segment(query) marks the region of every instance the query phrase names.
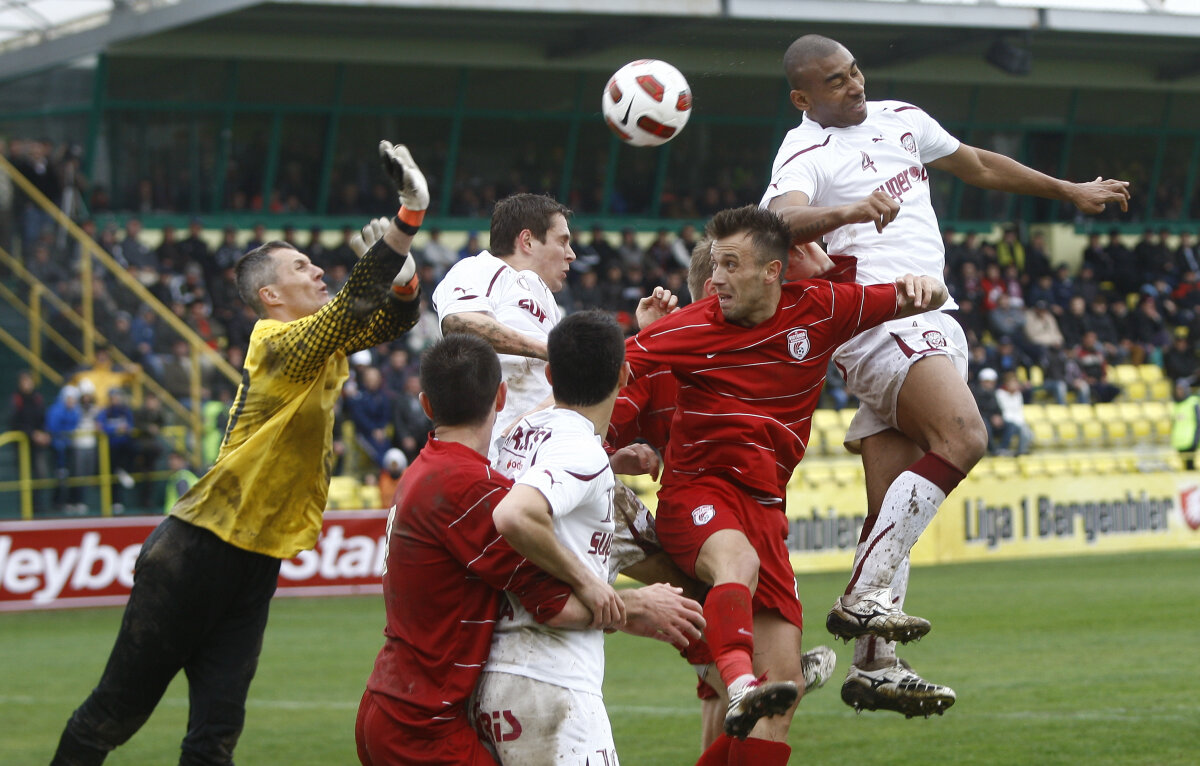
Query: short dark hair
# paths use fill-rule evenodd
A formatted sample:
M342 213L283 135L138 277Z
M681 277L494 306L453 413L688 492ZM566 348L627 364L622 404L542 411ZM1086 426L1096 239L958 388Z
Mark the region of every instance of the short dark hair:
M624 335L612 314L597 310L588 310L569 315L551 330L547 343L549 365L552 376L552 390L556 401L567 406L589 406L601 402L612 393L618 384L625 357Z
M501 379L501 370L498 356L491 346L480 337L464 333L450 333L422 354L419 375L422 389L429 401L435 425L444 426L468 425L482 423L491 411Z
M754 205L748 205L743 207L723 210L714 215L705 228L705 237L714 241L741 233L749 234L756 248L756 253L760 267L772 260L780 260L785 272L788 264L788 255L792 239L790 230L782 218L775 213Z
M489 249L492 254L498 256L511 255L514 251L514 243L521 231L528 229L537 240L544 243L548 231L552 225L554 216L559 214L568 220L572 213L570 209L547 195L520 193L505 198L496 203L491 219Z
M803 89L809 84L802 81L801 76L803 72L813 61L825 58L837 52L843 46L836 41L824 36L815 34L809 34L799 38L792 43L785 53L783 61L785 75L791 88L797 90Z
M236 283L239 294L243 301L253 309L260 318L265 317L265 309L259 295L259 290L277 279L276 264L272 256L273 252L286 249L294 249L291 244L278 240L272 240L244 254L238 261L235 268Z

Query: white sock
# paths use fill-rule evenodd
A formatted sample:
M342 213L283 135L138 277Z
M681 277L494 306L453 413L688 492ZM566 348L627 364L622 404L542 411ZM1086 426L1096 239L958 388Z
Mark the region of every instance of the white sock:
M871 590L890 587L901 565L907 558L910 550L935 515L946 495L935 483L911 471L903 471L888 489L864 552L856 566L857 578L851 591L852 596Z
M852 664L860 668L885 664L894 664L896 657L896 642L869 635L865 635L856 639ZM898 568L892 582L891 588L894 606L902 610L908 585L910 566L910 557L905 557Z

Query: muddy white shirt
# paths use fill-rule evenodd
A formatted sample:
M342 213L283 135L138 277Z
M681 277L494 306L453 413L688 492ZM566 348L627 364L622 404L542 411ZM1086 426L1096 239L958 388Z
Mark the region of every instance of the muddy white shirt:
M857 281L861 284L888 283L907 273L943 279L945 253L943 240L931 201L926 163L954 153L961 143L920 108L900 101L872 101L867 103L868 115L862 124L843 128L823 128L805 114L800 125L788 132L773 163L772 178L760 204L765 207L775 197L796 191L806 194L813 206L832 207L857 202L879 189L900 204L900 213L879 233L873 224L849 224L829 232L824 238L829 253L851 255L857 257ZM958 308L952 297L941 310Z
M590 420L571 410L556 408L536 412L518 422L502 445L496 466L517 485L529 485L543 494L551 506L555 533L562 544L580 558L596 576L611 582L608 561L614 528L612 498L615 480L604 448ZM510 673L584 692L601 695L604 672L604 634L597 630L561 630L538 625L515 598L509 597L495 631L486 670Z
M448 272L433 294L433 303L440 324L453 314L469 312L483 313L509 328L545 343L549 332L560 321L560 311L549 288L534 271L516 271L502 259L483 251L477 255L460 260ZM551 388L545 376L546 361L500 353L502 373L508 387L507 404L497 417L489 457L495 465L501 434L519 417L539 405L551 395Z

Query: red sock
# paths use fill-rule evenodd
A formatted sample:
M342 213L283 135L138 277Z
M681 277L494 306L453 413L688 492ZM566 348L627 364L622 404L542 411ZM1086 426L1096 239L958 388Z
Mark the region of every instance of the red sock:
M728 766L787 766L791 751L790 746L785 743L755 738L749 738L745 740L734 740L729 752Z
M704 752L696 763L696 766L727 766L731 743L736 741L726 735L721 734Z
M705 601L704 614L707 623L706 637L721 677L727 686L743 675L753 675L753 627L752 598L749 588L739 583L723 583L712 588Z

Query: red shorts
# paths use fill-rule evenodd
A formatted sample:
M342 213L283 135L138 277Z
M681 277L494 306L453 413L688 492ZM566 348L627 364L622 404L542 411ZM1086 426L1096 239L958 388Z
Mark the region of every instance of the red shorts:
M803 615L787 545L788 521L782 510L761 505L752 499L746 491L732 482L714 476L702 476L685 484L663 488L659 491L656 524L661 546L684 572L695 578L695 563L701 548L710 536L719 531L733 529L743 532L760 558L758 584L753 596L753 611L775 610L787 621L803 630Z
M496 760L482 743L466 718L450 724L449 728L439 728L433 739L429 731L421 731L401 723L388 711L390 698L367 690L361 700L355 727L355 735L359 760L363 766L497 766Z

